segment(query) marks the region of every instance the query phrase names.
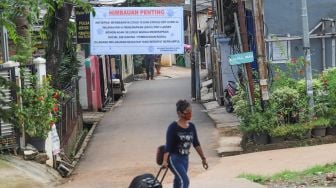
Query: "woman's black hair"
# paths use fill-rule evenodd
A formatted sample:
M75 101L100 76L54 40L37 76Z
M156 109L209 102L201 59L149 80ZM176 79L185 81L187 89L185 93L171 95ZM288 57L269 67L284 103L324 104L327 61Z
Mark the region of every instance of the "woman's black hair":
M189 102L186 100L179 100L178 102L177 100L176 107L177 112L184 112L187 108L191 106Z

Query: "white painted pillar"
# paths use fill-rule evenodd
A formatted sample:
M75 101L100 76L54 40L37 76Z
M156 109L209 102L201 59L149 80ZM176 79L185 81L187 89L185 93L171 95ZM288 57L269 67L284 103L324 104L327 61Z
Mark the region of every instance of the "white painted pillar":
M33 63L34 63L37 70L38 81L39 83L37 84L42 85L43 83L43 81L46 76L46 60L43 58L39 57L35 59L34 58Z
M38 80L38 86L42 86L43 82L47 75L46 72L46 60L43 58L39 57L35 59L34 58L33 62L37 71L36 76L37 74ZM47 155L49 158L46 162L46 164L52 167L53 165L53 159L52 148L51 131L50 131L46 140L45 141L45 151Z

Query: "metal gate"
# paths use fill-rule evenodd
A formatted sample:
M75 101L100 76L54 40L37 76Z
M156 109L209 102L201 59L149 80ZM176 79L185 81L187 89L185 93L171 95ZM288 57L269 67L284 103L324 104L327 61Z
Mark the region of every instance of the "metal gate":
M14 129L14 125L10 123L6 122L4 122L1 118L0 120L0 150L2 149L15 148L16 146L16 142ZM7 103L16 100L16 92L13 90L9 88L2 86L0 89L3 93L5 95L0 95L1 100L2 100ZM12 68L4 68L0 69L0 76L7 80L8 81L13 81L15 84L15 69L14 67ZM8 109L11 107L9 106L4 106L0 104L1 109Z

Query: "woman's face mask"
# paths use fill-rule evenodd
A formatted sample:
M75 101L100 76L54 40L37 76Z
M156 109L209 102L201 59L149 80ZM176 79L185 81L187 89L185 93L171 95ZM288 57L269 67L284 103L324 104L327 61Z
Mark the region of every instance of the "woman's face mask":
M190 111L186 112L183 113L185 121L186 120L191 120L192 116L192 112Z

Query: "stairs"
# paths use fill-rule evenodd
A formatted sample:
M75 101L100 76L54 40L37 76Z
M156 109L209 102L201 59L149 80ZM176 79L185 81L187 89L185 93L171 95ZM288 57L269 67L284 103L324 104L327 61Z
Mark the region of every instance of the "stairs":
M219 132L218 148L216 149L218 156L223 157L229 156L236 155L243 153L243 150L241 146L242 136L238 128L239 124L239 121L236 116L232 113L227 113L225 109L225 107L221 106L218 105L217 101L213 101L211 102L207 102L203 103L203 105L206 109L205 111L207 112L210 118L214 121Z

